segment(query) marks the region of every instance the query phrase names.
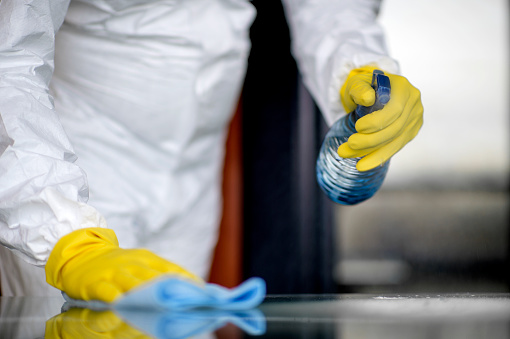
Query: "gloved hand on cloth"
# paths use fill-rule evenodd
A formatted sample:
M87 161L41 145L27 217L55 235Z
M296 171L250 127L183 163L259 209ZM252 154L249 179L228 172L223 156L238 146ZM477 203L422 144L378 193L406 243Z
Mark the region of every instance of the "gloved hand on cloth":
M229 289L213 284L208 284L198 277L181 267L160 257L145 249L121 249L113 230L102 228L84 228L66 235L59 240L52 251L46 265L46 277L49 284L64 292L66 301L77 307L104 309L112 308L123 309L181 310L201 307L228 310L244 310L256 307L264 300L266 289L265 282L259 278L251 278L234 288Z
M123 249L119 247L117 238L113 230L104 228L83 228L66 235L59 240L52 251L45 267L46 279L49 284L66 293L70 298L84 300L97 300L109 303L113 302L125 293L151 280L166 274L175 276L204 285L203 280L179 266L160 257L145 249Z
M364 157L356 165L358 171L367 171L381 165L387 161L416 136L423 123L423 107L419 90L409 83L407 79L398 75L385 73L391 82L391 98L381 111L376 111L361 118L357 121L355 127L358 133L353 134L348 140L339 147L338 152L339 156L346 158ZM373 70L377 67L365 66L351 71L341 89L340 95L343 106L348 113L354 111L357 105L370 106L375 103L375 92L371 86Z

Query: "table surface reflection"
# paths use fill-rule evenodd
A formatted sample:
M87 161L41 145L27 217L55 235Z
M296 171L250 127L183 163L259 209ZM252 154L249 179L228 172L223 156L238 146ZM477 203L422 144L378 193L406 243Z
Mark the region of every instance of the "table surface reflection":
M198 310L183 312L160 312L137 310L112 311L79 309L68 309L61 298L27 297L0 297L0 338L170 338L370 338L454 338L510 338L510 294L378 295L342 294L337 295L269 295L257 309L237 312L230 312L214 310Z

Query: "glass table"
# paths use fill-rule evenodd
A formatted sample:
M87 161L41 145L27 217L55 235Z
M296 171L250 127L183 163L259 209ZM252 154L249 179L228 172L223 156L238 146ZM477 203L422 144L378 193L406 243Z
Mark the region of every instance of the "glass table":
M408 338L419 339L424 338L489 338L493 339L510 338L510 294L386 295L341 294L337 295L269 295L259 308L240 312L230 312L214 310L198 310L182 312L158 312L143 310L104 311L70 308L59 298L27 297L0 297L0 338L221 338L389 338L393 339Z

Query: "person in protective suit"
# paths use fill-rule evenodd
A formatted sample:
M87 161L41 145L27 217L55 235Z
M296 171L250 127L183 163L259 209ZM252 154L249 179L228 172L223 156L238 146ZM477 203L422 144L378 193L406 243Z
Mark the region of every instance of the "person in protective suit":
M191 0L185 1L103 0L1 0L0 6L0 187L0 276L3 295L53 295L62 291L77 299L112 301L131 289L162 274L170 273L201 282L208 273L220 218L221 192L220 188L226 131L239 96L245 73L250 46L249 28L255 15L254 7L246 0ZM392 83L392 98L384 109L359 120L356 126L357 132L338 152L343 157L365 156L358 164L360 171L374 168L390 158L416 135L421 126L423 109L419 91L399 74L398 64L387 54L382 30L376 22L380 1L284 0L284 5L292 36L292 48L305 82L329 125L358 105L372 105L375 93L369 85L374 67L384 70Z

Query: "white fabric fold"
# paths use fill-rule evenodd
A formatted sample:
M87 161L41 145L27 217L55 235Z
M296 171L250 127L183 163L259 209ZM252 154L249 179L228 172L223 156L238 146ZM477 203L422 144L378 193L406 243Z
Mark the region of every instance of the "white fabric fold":
M54 41L56 32L63 22L70 1L1 0L0 5L0 117L0 243L12 249L25 260L36 265L44 265L55 243L64 235L78 228L87 227L94 223L96 227L106 227L105 221L95 209L85 204L88 198L87 180L85 174L74 162L77 158L54 109L53 100L48 89L54 69Z

